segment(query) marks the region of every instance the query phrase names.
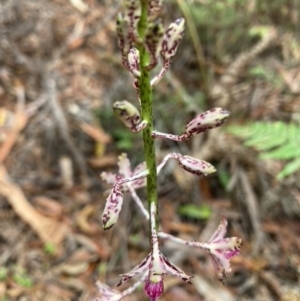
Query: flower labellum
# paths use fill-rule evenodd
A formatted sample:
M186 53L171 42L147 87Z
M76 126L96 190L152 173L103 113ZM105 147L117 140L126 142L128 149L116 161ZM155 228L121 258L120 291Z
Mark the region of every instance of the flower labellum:
M146 293L149 297L151 301L156 301L162 294L164 290L164 285L163 281L162 276L158 275L156 276L158 281L152 281L148 279L146 280L144 289Z

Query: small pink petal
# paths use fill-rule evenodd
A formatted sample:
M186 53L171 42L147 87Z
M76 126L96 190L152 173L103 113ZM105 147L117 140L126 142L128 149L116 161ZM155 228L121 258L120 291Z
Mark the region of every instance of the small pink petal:
M217 229L213 234L211 238L209 239L208 243L210 243L224 238L227 230L227 221L223 216L222 219Z

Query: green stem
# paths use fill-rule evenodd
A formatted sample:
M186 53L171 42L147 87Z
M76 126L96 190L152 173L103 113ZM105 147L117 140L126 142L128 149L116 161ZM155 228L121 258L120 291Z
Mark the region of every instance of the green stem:
M142 44L139 48L140 56L140 68L141 74L139 79L139 83L141 104L141 115L142 119L148 122L147 127L143 131L144 153L148 171L149 169L149 174L147 177L147 197L148 201L149 211L150 213L150 207L151 203L155 203L157 208L157 181L156 164L156 160L154 144L154 140L151 135L153 130L152 102L152 88L150 84L150 74L146 68L149 59L148 54L144 46ZM142 14L139 23L138 29L140 38L143 40L145 36L146 31L148 22L147 15L147 0L141 0ZM150 214L150 224L152 217Z

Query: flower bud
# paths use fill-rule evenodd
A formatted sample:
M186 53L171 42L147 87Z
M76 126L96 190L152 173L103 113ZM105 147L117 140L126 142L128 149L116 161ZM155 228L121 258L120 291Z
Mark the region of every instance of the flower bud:
M183 36L185 27L184 28L185 20L182 18L180 18L170 24L164 35L162 45L162 49L161 53L165 59L169 59L174 56L177 50L179 43Z
M215 167L209 163L205 161L201 160L188 156L180 156L176 159L179 161L179 165L184 169L187 171L196 175L205 177L212 173L216 171Z
M138 132L141 128L142 130L143 126L141 126L141 121L140 114L136 107L126 100L122 100L124 101L118 101L114 103L113 108L114 112L119 119L123 122L126 127L130 128L133 132Z
M129 39L133 42L136 40L137 36L137 26L141 16L141 5L140 0L123 0L125 11L125 17L128 21L129 26L128 29L128 35Z
M185 135L189 136L190 137L200 133L205 132L213 128L219 127L221 125L225 122L229 115L228 111L221 108L215 108L198 115L191 121L186 125Z
M113 189L107 199L104 211L102 217L102 221L104 230L107 230L113 226L117 221L122 207L123 201L123 194L120 190L114 189Z
M149 28L148 26L147 32L145 38L145 45L150 55L150 63L147 68L150 70L154 68L157 64L159 53L161 52L162 46L162 39L164 34L164 30L162 24L160 23L150 23Z
M162 0L148 0L148 15L151 20L155 19L161 10L162 8Z
M139 57L139 53L138 49L134 48L131 48L128 54L128 63L129 69L134 76L135 77L139 77L140 75L139 66L139 62L140 58Z

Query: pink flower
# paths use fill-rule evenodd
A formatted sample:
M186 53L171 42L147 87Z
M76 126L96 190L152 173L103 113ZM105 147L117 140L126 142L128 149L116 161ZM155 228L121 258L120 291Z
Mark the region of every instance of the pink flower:
M231 270L230 261L231 258L240 253L240 249L242 245L242 239L237 237L224 238L227 228L227 220L223 217L219 226L210 239L207 244L206 248L213 260L220 280L223 282L224 279Z
M191 278L194 276L189 276L184 273L180 268L176 266L172 263L157 249L153 249L151 253L138 265L129 272L121 275L122 279L120 281L118 285L119 286L130 279L134 276L143 273L147 273L148 276L145 282L145 286L144 288L146 293L149 297L151 301L154 301L162 295L164 289L163 280L163 276L167 275L168 273L174 276L180 277L184 281L191 284Z
M223 217L217 229L207 243L188 241L183 240L166 233L160 232L158 234L159 237L169 239L178 243L186 245L193 247L204 249L209 253L213 260L219 279L223 282L228 273L231 271L230 260L234 256L239 254L242 243L242 239L237 237L224 238L227 228L227 221Z

